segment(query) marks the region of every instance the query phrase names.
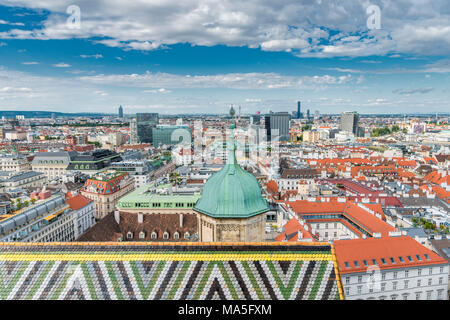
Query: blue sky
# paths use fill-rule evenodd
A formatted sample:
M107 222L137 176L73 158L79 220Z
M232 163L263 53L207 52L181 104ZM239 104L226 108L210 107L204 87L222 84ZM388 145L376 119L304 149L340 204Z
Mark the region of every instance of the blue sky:
M5 110L30 110L116 112L119 105L123 105L125 113L146 112L172 113L226 113L230 104L241 105L243 113L296 110L296 100L301 100L304 109L318 110L322 113L338 113L351 110L367 113L449 112L450 54L450 4L447 0L389 1L286 0L281 3L266 0L252 1L185 0L132 1L106 0L93 1L0 0L0 109ZM370 29L366 20L372 15L365 11L371 4L380 7L380 29ZM71 4L80 8L80 23L78 29L67 10Z

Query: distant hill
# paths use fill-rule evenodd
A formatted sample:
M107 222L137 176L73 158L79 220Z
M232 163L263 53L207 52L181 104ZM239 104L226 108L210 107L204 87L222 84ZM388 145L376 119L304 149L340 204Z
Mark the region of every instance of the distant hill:
M51 118L52 114L55 114L55 117L87 117L87 116L92 118L108 116L113 114L99 113L67 113L48 111L12 111L14 110L6 111L0 111L0 117L10 118L14 118L18 115L22 115L26 118Z

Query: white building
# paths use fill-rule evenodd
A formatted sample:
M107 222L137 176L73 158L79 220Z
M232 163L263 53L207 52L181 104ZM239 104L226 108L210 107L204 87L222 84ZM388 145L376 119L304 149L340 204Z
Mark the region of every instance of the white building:
M381 238L376 238L341 240L334 241L334 245L344 291L345 299L352 300L448 300L448 282L449 266L446 260L408 236L389 236Z

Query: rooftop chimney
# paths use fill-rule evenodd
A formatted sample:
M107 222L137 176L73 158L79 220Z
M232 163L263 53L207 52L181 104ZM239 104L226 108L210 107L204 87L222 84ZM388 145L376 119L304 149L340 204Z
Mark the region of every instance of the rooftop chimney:
M180 228L184 227L183 226L183 214L179 214L179 218Z
M403 234L402 233L401 231L391 231L390 233L389 231L389 236L392 237L399 237Z
M120 224L120 212L118 211L114 211L114 217L117 224Z
M138 223L143 223L143 213L138 213Z

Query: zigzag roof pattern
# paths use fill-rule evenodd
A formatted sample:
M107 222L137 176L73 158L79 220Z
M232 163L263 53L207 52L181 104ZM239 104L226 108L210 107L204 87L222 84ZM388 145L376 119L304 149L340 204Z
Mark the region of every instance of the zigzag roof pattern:
M279 243L154 243L150 242L90 243L74 243L0 243L0 300L45 300L49 299L134 300L160 299L171 300L200 300L211 299L234 300L297 300L310 299L314 300L343 299L341 283L333 247L326 243Z

